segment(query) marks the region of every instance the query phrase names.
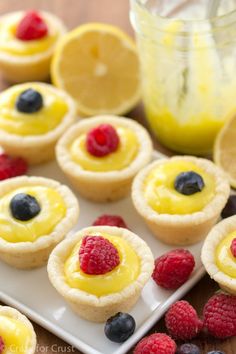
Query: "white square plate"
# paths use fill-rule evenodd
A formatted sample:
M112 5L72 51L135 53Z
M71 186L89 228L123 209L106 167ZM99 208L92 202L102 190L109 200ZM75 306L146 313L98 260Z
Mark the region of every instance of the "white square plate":
M137 327L135 332L131 338L121 345L110 342L104 335L104 324L96 324L83 320L74 314L64 301L57 293L51 285L47 276L46 267L34 270L27 271L14 269L0 262L0 300L9 305L18 309L34 321L83 352L87 354L124 354L159 320L172 303L183 297L186 292L197 283L204 273L204 269L200 261L201 243L187 248L193 253L196 263L195 270L189 280L180 288L176 291L167 291L160 288L151 279L142 291L142 295L135 307L130 312L135 319ZM145 240L148 244L156 257L173 248L163 244L153 237L142 220L135 211L130 198L121 201L108 204L96 204L85 200L78 196L80 202L81 212L78 224L75 229L79 229L91 225L94 220L100 215L105 213L112 214L117 214L123 216L129 227L133 231ZM46 165L42 165L31 169L30 174L40 176L48 177L56 179L63 183L68 183L54 161ZM155 158L160 156L157 152Z

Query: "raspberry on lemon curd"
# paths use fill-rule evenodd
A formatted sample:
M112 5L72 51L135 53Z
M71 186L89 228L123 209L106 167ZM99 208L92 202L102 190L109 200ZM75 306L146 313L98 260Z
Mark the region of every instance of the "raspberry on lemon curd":
M43 11L30 11L26 12L21 11L17 12L14 12L1 16L0 21L0 69L7 80L15 83L20 82L45 80L49 78L50 64L55 47L58 41L66 31L66 30L61 20L54 15Z
M112 226L94 226L82 230L61 242L54 250L50 256L48 264L48 270L49 278L52 284L57 290L80 316L88 320L96 322L102 322L119 312L127 312L137 301L144 286L151 276L154 264L153 256L150 249L144 241L129 230Z
M130 191L132 180L139 170L147 164L151 160L152 154L152 144L151 139L147 131L142 126L131 119L106 115L108 116L100 116L81 121L66 132L59 141L56 148L56 154L59 165L68 178L81 195L91 200L101 202L117 200L126 196Z

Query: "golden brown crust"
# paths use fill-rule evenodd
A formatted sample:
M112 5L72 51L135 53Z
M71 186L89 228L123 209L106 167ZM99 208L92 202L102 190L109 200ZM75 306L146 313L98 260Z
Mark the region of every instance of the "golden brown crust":
M20 321L25 324L25 325L29 330L31 334L31 339L29 343L28 348L24 348L24 353L27 354L34 354L36 349L36 343L37 345L36 339L36 335L33 327L30 321L25 316L15 309L11 307L5 306L1 306L0 304L0 315L5 316L10 318L19 320Z
M40 237L34 242L28 242L10 243L1 238L0 239L0 259L17 268L21 268L23 269L39 267L45 264L51 251L66 235L75 225L78 221L79 207L77 199L68 187L54 180L41 177L31 177L23 176L14 178L1 182L0 197L4 195L13 189L23 186L34 185L43 185L55 189L62 197L66 205L67 211L65 217L59 222L51 233Z
M234 295L236 295L236 275L234 279L222 272L218 267L216 263L215 257L216 249L219 244L226 236L232 232L236 231L236 216L232 216L222 221L213 227L205 240L203 245L201 257L203 264L211 278L217 282L221 288Z
M135 207L138 212L144 219L154 235L163 242L174 245L187 245L195 243L203 239L207 234L212 226L216 223L221 211L226 204L230 191L229 183L227 181L223 172L209 160L186 156L176 156L169 159L161 159L152 163L141 171L136 177L133 183L132 190L132 199ZM201 167L208 173L214 176L216 183L216 194L212 201L201 211L191 214L181 215L159 214L150 207L144 197L143 192L143 184L146 177L152 169L161 164L177 160L184 160L192 162Z
M146 130L139 124L130 119L108 115L106 116L99 116L80 121L80 122L69 129L58 142L56 149L57 160L60 167L77 190L85 197L93 201L104 202L117 200L127 196L130 190L132 181L134 177L142 167L144 167L151 159L153 150L151 140ZM100 172L85 171L75 162L71 158L70 153L68 148L73 140L77 138L79 135L84 133L96 126L104 123L112 124L115 126L123 126L132 129L137 135L140 147L137 157L132 162L128 167L120 171Z
M4 130L0 130L0 144L4 151L13 156L20 156L26 159L29 164L38 164L49 160L54 158L55 154L55 146L57 141L70 126L75 122L76 118L76 106L74 102L67 94L51 85L42 83L36 83L41 87L51 91L63 98L63 100L67 103L68 107L68 112L64 117L59 125L54 129L45 134L41 135L34 135L22 136L8 133ZM31 84L36 84L34 83L28 83L20 86L22 87L29 88Z
M43 11L41 11L42 14L51 28L58 30L58 39L53 46L46 51L37 54L25 56L13 55L0 51L0 68L4 76L9 82L16 83L20 83L30 81L43 81L49 78L50 71L50 67L52 56L54 52L55 47L62 36L66 33L66 29L64 25L60 19L56 16L50 13ZM17 12L12 12L0 17L0 22L6 19L10 16L15 16L17 19L22 17L25 11L19 11Z
M54 249L49 258L48 269L49 278L52 284L57 290L80 316L91 321L98 322L102 322L119 311L128 311L136 302L142 289L151 276L153 270L154 264L153 256L149 248L145 242L129 230L115 227L103 226L95 226L83 229L72 236L69 237L62 242ZM83 236L92 232L102 232L123 238L129 242L136 252L141 260L140 273L137 279L131 284L118 293L111 294L99 297L71 287L66 283L64 275L64 264L74 247Z

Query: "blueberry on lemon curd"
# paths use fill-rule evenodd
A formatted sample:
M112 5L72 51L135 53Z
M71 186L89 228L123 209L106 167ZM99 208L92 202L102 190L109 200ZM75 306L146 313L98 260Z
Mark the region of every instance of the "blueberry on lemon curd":
M34 354L36 349L36 336L33 327L28 319L18 311L10 307L6 306L0 306L0 354Z
M67 131L59 141L56 148L56 154L59 165L68 178L81 195L91 200L101 202L117 200L124 197L129 193L133 179L140 169L150 162L152 154L152 142L146 130L139 124L130 119L113 116L97 116L80 122Z
M161 159L152 163L141 171L135 178L132 188L132 197L134 205L139 214L143 217L148 226L156 237L166 243L176 245L186 245L196 243L205 237L211 228L217 221L227 201L230 192L230 188L225 175L221 169L208 160L189 156L178 156L168 159Z
M221 288L234 295L236 295L236 216L232 216L224 220L219 223L211 230L206 239L203 246L202 251L202 262L210 276L218 283Z
M23 176L9 179L0 183L0 259L12 266L23 269L39 267L45 264L51 251L67 234L75 225L78 221L79 207L77 200L69 188L53 180L40 177L29 177Z
M27 83L13 86L0 94L0 145L5 151L11 155L20 156L26 159L28 163L35 164L47 161L53 158L55 154L55 145L57 141L65 131L69 127L74 123L76 116L76 110L74 101L68 95L49 84L37 83Z
M30 11L26 12L21 11L7 14L0 17L0 69L7 80L15 83L31 81L45 80L49 78L50 66L51 59L56 45L58 41L66 31L65 27L61 20L54 15L47 12Z
M140 238L129 230L116 227L104 226L94 226L82 230L61 242L53 251L50 256L48 264L48 270L49 278L52 284L56 289L72 307L77 314L88 320L96 322L104 322L110 317L121 311L127 312L137 301L144 286L151 276L154 266L154 261L152 253L146 243Z

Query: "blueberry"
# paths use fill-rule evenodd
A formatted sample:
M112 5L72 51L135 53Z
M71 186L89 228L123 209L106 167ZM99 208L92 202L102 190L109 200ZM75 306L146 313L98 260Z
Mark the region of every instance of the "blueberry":
M43 99L41 94L35 90L30 88L22 92L18 98L16 104L17 110L24 113L33 113L38 111L42 108L43 104Z
M19 220L23 221L27 221L38 215L41 209L39 204L36 199L32 196L28 194L22 193L17 193L12 199L10 203L10 209L13 217Z
M222 218L226 218L232 216L236 214L236 195L231 195L228 200L226 204L226 205L222 211L221 216Z
M136 325L135 321L133 317L127 313L118 312L117 314L109 318L106 323L104 328L105 334L107 338L114 342L119 343L125 342L130 336L134 333Z
M175 189L180 193L186 195L191 195L196 193L202 191L205 185L203 178L198 174L192 171L187 171L189 172L184 172L179 174L176 178L174 184Z
M217 351L213 351L206 353L209 354L225 354L225 352L219 351L215 350Z
M199 347L194 344L188 343L181 345L177 350L176 354L201 354Z

